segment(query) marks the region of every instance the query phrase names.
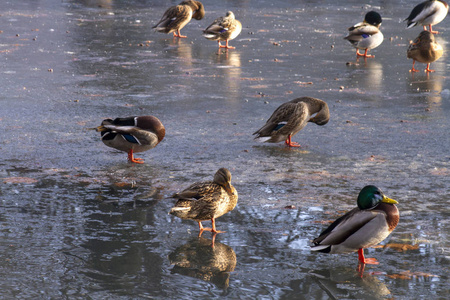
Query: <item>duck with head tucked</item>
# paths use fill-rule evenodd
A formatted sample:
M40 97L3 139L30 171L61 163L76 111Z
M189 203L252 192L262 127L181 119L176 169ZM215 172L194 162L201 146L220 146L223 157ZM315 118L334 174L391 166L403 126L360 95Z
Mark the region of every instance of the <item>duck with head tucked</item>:
M188 0L181 2L178 6L173 6L167 9L158 23L153 27L156 31L168 34L173 32L173 37L186 38L187 36L182 36L180 30L193 18L197 20L201 20L205 14L205 10L203 4L199 1Z
M135 116L133 117L117 118L113 120L111 119L106 119L102 121L101 125L93 129L101 133L101 139L104 144L108 146L128 153L128 161L143 164L143 159L134 157L134 153L147 151L155 147L158 143L162 141L165 135L165 128L159 119L153 116Z
M349 253L358 251L358 259L360 264L379 264L375 258L364 258L364 249L376 245L388 237L388 236L396 227L399 221L399 212L396 206L398 202L385 196L380 189L372 185L367 185L360 192L357 199L357 207L347 213L336 220L315 239L313 241L312 251L317 251L326 253L337 254Z
M217 40L218 42L219 48L234 49L236 48L229 45L229 41L237 37L240 33L242 29L241 22L235 19L235 15L230 11L228 11L225 17L218 18L210 25L203 31L203 36L210 40ZM221 41L225 41L226 43L225 45L221 45Z
M419 35L409 46L407 52L407 57L413 59L413 63L412 68L409 72L418 72L418 70L414 68L415 62L418 61L422 63L426 63L427 65L425 72L435 72L429 68L431 63L439 59L443 54L443 49L441 45L436 42L435 36L431 32L427 31L422 31Z
M291 138L305 127L308 122L312 122L318 125L324 125L328 123L330 116L328 105L325 101L310 97L301 97L282 104L276 109L263 127L252 134L256 135L255 140L262 142L278 143L284 141L287 146L292 147L301 147L298 143L292 142Z
M426 30L426 26L429 26L429 31L434 34L438 34L440 32L432 30L432 26L437 24L441 22L445 18L448 13L449 7L445 1L441 0L428 0L421 3L414 7L410 14L404 21L407 21L407 28L413 27L419 24L423 26L423 30Z
M364 21L356 24L348 29L348 35L343 38L347 40L357 49L356 52L357 57L362 56L365 58L369 58L376 57L373 55L367 55L368 50L373 49L379 46L383 41L384 37L382 33L379 28L382 22L380 14L374 11L369 11L365 16ZM364 54L359 53L359 49L365 50Z
M205 231L210 231L213 233L220 233L224 232L216 229L215 223L215 219L229 212L235 208L238 200L238 194L236 190L231 184L231 174L229 170L225 168L221 168L215 173L213 181L199 182L192 185L180 192L173 195L172 197L178 199L176 203L169 213L182 219L188 219L197 221L199 226L200 231L199 236ZM212 224L212 228L203 228L201 221L211 220Z

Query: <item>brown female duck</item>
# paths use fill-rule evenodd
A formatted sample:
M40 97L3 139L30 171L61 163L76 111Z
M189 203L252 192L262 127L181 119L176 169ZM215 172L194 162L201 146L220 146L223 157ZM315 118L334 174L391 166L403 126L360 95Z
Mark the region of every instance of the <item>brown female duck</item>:
M413 59L413 64L412 68L409 72L418 72L418 70L414 68L415 62L418 61L422 63L426 63L427 65L425 72L435 72L429 68L431 62L433 62L440 58L443 54L443 49L441 45L436 42L434 34L428 31L422 31L419 35L409 46L407 52L407 57Z
M178 6L173 6L167 9L158 23L153 27L156 31L168 34L173 32L173 37L186 38L187 36L181 35L180 30L193 18L197 20L201 20L205 14L205 10L203 4L199 1L188 0L181 2Z
M230 11L228 11L225 17L218 18L210 25L203 31L203 36L210 40L217 40L218 42L219 48L234 49L236 48L228 45L229 41L235 39L239 35L242 29L241 22L235 19L235 15ZM221 45L221 41L225 41L227 45Z
M169 213L182 219L190 219L198 222L201 236L203 231L210 231L214 233L218 233L223 232L216 230L215 219L229 212L235 208L238 200L238 194L236 190L231 184L231 174L229 170L225 168L221 168L215 173L213 181L195 183L184 190L172 196L178 200ZM201 221L211 220L212 224L212 228L203 228Z
M299 144L291 141L292 137L305 127L308 122L312 122L318 125L324 125L329 122L330 115L327 103L319 99L308 97L302 97L290 101L279 106L274 112L263 127L252 134L257 135L255 139L262 142L268 142L275 143L283 141L290 147L300 147ZM312 117L315 113L316 115Z

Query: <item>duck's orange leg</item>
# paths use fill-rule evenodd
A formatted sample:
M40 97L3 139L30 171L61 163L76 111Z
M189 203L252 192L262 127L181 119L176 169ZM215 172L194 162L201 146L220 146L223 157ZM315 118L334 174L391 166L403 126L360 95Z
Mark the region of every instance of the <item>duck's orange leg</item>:
M198 221L200 233L199 236L200 237L204 230L205 231L212 231L212 230L211 228L203 227L203 226L200 221Z
M288 139L285 142L286 145L290 147L300 147L300 144L291 141L291 135L288 135Z
M411 72L417 72L420 71L414 68L415 62L415 60L413 60L413 62L412 69L408 71Z
M199 233L198 237L200 238L204 230L204 228L201 223L202 222L198 221L199 229Z
M200 221L199 223L198 221L199 225L200 232L199 236L201 236L202 232L205 231L209 231L213 233L223 233L226 231L222 231L216 230L215 221L215 220L213 217L211 220L212 224L212 228L203 227Z
M144 160L141 158L134 158L133 151L131 148L128 153L128 159L130 162L142 164L144 163Z
M226 39L226 45L221 45L219 41L219 47L222 48L231 49L235 49L235 47L229 46L228 42L229 43L228 39L227 41Z
M364 54L359 53L359 49L357 49L356 52L357 56L362 56L366 58L373 58L376 56L372 55L367 55L368 49L365 49L365 50Z
M432 26L430 23L429 28L429 32L435 34L439 34L439 32L438 31L434 31L432 30Z
M358 257L359 263L364 264L379 264L379 262L374 258L365 258L364 255L364 251L361 247L359 250L358 248Z
M216 230L215 221L215 219L213 218L211 219L212 223L212 228L211 232L215 234L218 233L224 233L225 231Z
M181 34L180 30L175 31L177 32L173 32L173 36L175 37L182 38L187 38L187 36L185 36L181 35Z
M436 71L429 68L430 64L431 63L428 63L426 68L425 71L426 72L434 72Z

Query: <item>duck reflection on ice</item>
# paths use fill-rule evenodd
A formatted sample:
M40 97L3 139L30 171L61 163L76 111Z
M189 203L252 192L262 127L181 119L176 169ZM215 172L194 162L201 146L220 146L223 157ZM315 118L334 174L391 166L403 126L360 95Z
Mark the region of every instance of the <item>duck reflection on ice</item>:
M358 57L355 62L346 62L347 66L350 72L347 77L355 84L356 91L359 93L381 93L384 91L383 80L384 77L383 72L383 64L377 61L364 59Z
M330 269L315 270L309 273L314 277L320 288L326 292L331 299L352 298L356 296L359 298L370 299L382 299L391 294L385 283L381 281L376 277L367 273L363 275L357 268L356 272L351 268L340 268Z
M175 265L171 271L172 273L176 273L200 279L211 282L221 289L226 289L229 285L230 272L234 271L237 262L235 252L231 247L219 242L214 242L215 235L213 235L213 240L200 237L193 240L175 249L168 257L171 264Z

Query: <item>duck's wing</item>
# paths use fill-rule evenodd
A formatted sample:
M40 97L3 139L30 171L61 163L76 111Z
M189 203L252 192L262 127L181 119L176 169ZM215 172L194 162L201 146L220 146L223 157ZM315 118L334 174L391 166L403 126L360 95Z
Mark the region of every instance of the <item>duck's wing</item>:
M424 46L424 44L418 36L417 38L415 38L413 42L408 46L408 48L407 52L410 52L418 50Z
M358 42L362 40L363 39L376 34L380 31L379 30L376 26L368 25L370 24L359 23L354 26L349 28L349 32L347 36L343 38L352 42Z
M262 137L271 136L272 134L283 135L288 135L295 130L300 126L304 127L309 117L307 110L306 104L301 102L297 103L287 102L278 107L273 113L264 126L252 134L257 135L257 138Z
M213 182L198 182L200 183L195 183L190 186L182 191L173 195L172 197L178 199L200 200L208 202L213 200L216 196L220 195L220 191L221 187Z
M172 30L179 28L183 24L192 17L192 10L190 6L186 5L179 5L168 8L164 14L161 19L153 28L161 32L168 33Z
M377 216L377 214L370 211L366 211L355 208L346 214L335 221L325 230L321 233L319 237L313 240L316 249L312 248L312 250L320 250L332 245L338 245L342 243L346 240L351 236L355 234L363 234L359 230Z
M220 17L218 18L212 22L212 24L207 27L203 32L206 35L215 35L215 36L219 35L224 32L229 30L229 28L231 25L230 18L226 17Z
M195 183L181 192L173 195L173 198L179 199L171 211L184 210L190 219L208 219L213 217L218 207L222 194L222 188L218 185L212 182L203 182L199 183Z

